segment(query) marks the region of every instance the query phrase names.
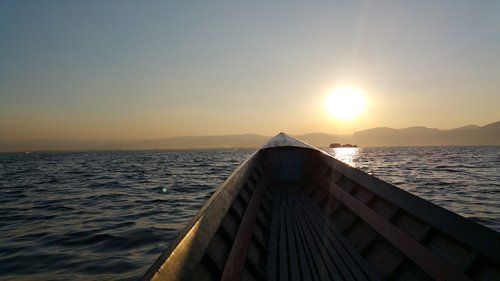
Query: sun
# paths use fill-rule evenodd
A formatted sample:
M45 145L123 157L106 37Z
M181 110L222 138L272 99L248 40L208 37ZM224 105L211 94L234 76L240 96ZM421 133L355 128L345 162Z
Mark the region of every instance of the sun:
M347 86L345 87L340 87L332 91L326 98L325 106L329 114L333 117L340 120L345 121L351 120L360 115L364 110L366 106L366 99L362 90L358 88L351 86Z

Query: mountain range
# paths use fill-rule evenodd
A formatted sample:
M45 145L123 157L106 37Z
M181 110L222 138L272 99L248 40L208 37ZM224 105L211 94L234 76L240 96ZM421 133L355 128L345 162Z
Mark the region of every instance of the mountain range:
M483 126L471 125L449 130L445 130L418 126L400 129L381 127L359 131L351 135L335 135L323 133L315 133L294 136L316 147L326 147L331 143L347 143L356 144L361 147L408 146L435 146L486 145L500 145L500 121ZM104 150L136 150L159 149L202 149L225 148L258 148L272 136L266 136L254 134L242 134L240 135L196 136L173 137L169 138L146 140L58 140L41 139L10 142L0 142L0 152L39 151L50 151L55 150L59 151Z

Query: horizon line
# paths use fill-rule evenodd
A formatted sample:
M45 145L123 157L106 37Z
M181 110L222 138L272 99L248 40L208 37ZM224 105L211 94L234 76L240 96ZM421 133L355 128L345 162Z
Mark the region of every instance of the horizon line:
M4 139L0 139L0 142L6 143L11 142L36 141L143 141L152 140L169 139L180 138L203 137L221 137L236 136L251 135L263 137L272 137L273 135L261 134L255 133L230 133L226 134L205 134L181 135L164 137L150 138L27 138L11 140ZM349 134L339 134L322 132L294 133L286 133L292 136L300 136L312 134L322 134L338 136L340 137L345 136L351 136L359 132L374 129L387 128L389 129L400 130L412 128L418 128L435 129L445 131L460 129L471 126L476 126L480 128L496 123L500 122L500 121L496 121L483 125L469 124L458 127L447 129L424 126L425 125L417 125L405 127L396 128L385 126L380 126L359 130ZM283 131L278 131L274 136L278 134Z

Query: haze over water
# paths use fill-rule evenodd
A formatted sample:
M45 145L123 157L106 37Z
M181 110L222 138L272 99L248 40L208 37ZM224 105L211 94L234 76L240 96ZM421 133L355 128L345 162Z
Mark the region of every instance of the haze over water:
M500 89L500 1L443 0L439 1L281 1L105 1L5 0L0 3L0 141L17 141L29 139L69 139L73 140L150 139L190 135L257 134L271 136L281 131L294 135L317 132L344 134L375 127L404 128L414 126L449 129L471 124L482 126L499 120ZM327 98L340 90L333 100Z
M206 201L214 191L253 150L213 150L209 151L179 151L44 153L0 153L0 274L0 278L23 280L137 280ZM328 152L347 163L444 207L500 232L500 146L488 147L385 148L341 149Z

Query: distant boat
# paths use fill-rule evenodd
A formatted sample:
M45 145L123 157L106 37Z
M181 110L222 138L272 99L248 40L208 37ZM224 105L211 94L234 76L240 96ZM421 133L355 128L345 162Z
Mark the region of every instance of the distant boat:
M337 143L331 143L329 146L329 148L340 148L344 147L351 148L357 148L357 145L347 144L341 145L343 144Z
M402 280L500 280L500 234L492 230L431 203L339 161L317 149L280 132L233 172L144 275L143 280Z

